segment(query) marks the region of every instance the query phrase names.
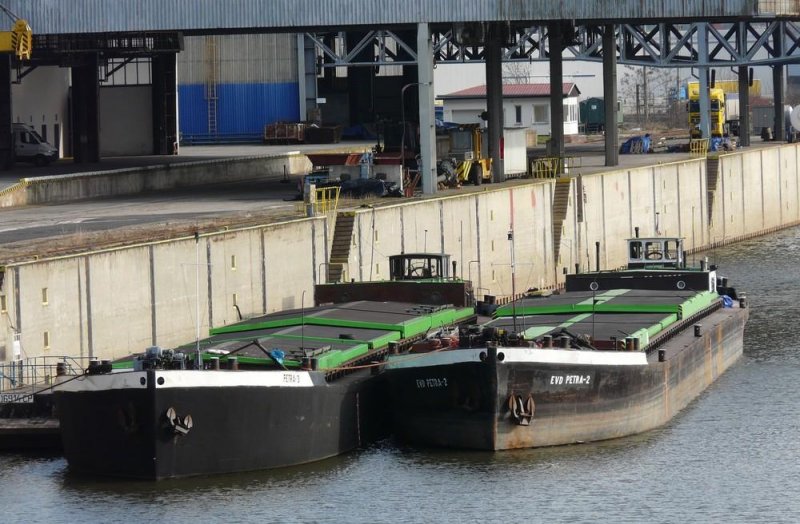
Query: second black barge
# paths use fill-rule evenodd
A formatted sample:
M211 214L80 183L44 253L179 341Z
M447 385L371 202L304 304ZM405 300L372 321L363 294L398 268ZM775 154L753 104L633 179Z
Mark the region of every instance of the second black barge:
M683 264L681 240L667 238L629 239L630 259L628 270L568 275L564 294L536 293L498 309L496 318L487 325L461 329L456 336L459 347L441 343L438 350L390 357L386 372L393 403L394 428L399 438L414 444L484 450L499 450L568 444L609 439L643 432L666 423L737 361L743 351L743 331L749 314L744 301L712 267L688 268Z

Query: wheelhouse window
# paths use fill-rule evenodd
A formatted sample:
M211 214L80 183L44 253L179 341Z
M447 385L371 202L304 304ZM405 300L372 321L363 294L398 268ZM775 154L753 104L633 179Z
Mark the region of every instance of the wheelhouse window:
M659 260L663 259L662 246L661 242L645 242L645 260Z
M664 242L664 258L671 260L676 260L680 258L680 244L679 240L670 240Z
M642 242L635 241L629 243L629 259L634 260L638 260L642 258Z

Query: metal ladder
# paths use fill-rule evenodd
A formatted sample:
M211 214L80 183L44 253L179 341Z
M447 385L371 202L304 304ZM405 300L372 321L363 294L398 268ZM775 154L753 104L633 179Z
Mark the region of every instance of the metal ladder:
M219 76L218 73L219 66L217 41L215 36L206 36L205 61L206 82L205 97L207 102L208 128L208 134L214 136L218 134L217 116L218 108L218 97L217 88Z

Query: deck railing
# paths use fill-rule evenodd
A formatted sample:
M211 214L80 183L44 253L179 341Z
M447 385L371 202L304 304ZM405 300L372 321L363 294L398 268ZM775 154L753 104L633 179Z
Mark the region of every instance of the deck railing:
M0 363L0 392L26 387L49 386L57 373L57 368L61 365L66 375L74 375L81 374L88 366L92 359L88 357L54 356L40 356L8 362Z

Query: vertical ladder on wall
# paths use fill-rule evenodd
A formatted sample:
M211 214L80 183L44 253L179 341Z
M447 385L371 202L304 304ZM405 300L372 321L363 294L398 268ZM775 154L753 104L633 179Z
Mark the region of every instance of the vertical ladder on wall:
M719 156L709 156L706 160L707 190L707 217L709 226L713 225L713 209L715 197L719 181Z
M217 122L218 100L217 88L219 77L218 72L219 66L217 41L215 36L206 36L205 59L205 70L206 74L205 97L207 102L208 128L208 134L212 136L216 136L218 132Z
M345 277L345 269L349 260L350 250L352 242L352 237L355 221L355 213L351 212L343 212L336 215L333 240L327 275L327 283L341 282Z
M568 177L559 177L555 182L552 210L553 244L554 266L560 264L561 239L563 231L563 224L567 217L572 178Z

